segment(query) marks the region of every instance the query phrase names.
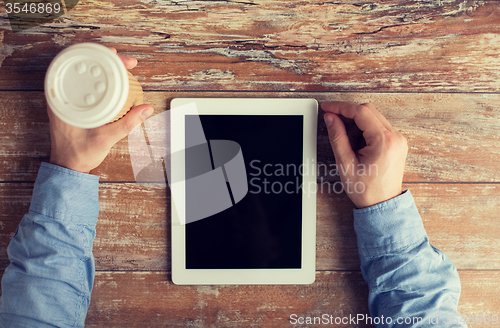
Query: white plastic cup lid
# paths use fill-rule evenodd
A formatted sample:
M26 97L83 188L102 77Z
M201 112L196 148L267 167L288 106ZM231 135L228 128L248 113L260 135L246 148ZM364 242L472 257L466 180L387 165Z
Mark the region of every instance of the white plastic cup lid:
M49 106L58 117L67 124L82 128L93 128L104 125L116 117L125 104L128 94L129 88L128 73L121 59L112 51L103 45L92 43L81 43L67 48L60 52L51 63L47 71L45 79L45 95Z

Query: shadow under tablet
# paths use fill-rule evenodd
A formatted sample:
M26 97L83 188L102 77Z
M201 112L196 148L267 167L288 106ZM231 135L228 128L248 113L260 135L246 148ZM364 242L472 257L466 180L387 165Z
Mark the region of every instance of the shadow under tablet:
M226 210L204 219L189 223L185 225L186 255L186 269L252 269L301 268L302 230L302 177L299 170L302 166L303 154L303 119L302 115L292 116L258 115L198 115L207 140L229 140L237 142L241 147L245 164L249 191L242 200ZM187 115L186 120L186 135L196 123L196 117ZM189 165L187 157L185 165Z

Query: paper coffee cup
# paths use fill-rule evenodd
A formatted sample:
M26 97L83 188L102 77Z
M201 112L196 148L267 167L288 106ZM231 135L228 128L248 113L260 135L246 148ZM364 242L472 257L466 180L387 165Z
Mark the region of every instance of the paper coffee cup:
M128 73L129 87L128 96L124 105L119 113L115 117L111 122L115 121L119 119L127 113L130 109L143 103L143 92L142 88L140 84L134 76L130 72L126 72Z
M126 114L130 108L142 103L142 89L136 79L126 69L122 61L113 51L102 45L93 43L81 43L67 48L62 51L54 58L47 71L45 79L45 94L48 104L56 115L67 124L82 128L94 128L116 120Z

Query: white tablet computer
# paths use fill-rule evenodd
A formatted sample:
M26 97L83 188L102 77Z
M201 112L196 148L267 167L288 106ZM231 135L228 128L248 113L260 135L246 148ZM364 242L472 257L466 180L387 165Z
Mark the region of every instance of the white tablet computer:
M316 152L318 103L313 99L265 99L175 98L171 103L171 171L170 184L172 199L172 279L175 284L185 285L226 284L309 284L315 281L316 214Z

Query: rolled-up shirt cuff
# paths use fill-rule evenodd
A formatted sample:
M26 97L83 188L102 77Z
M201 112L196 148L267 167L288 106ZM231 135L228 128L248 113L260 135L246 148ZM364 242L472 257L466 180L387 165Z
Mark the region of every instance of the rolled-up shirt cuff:
M34 187L32 199L30 207L30 211L61 221L87 225L96 225L99 211L98 193L99 183L99 176L92 175L79 172L45 162L41 164Z
M354 226L357 237L358 250L361 258L372 258L403 251L411 246L418 245L427 240L427 235L410 190L406 190L401 195L379 204L366 208L353 210L354 214Z

